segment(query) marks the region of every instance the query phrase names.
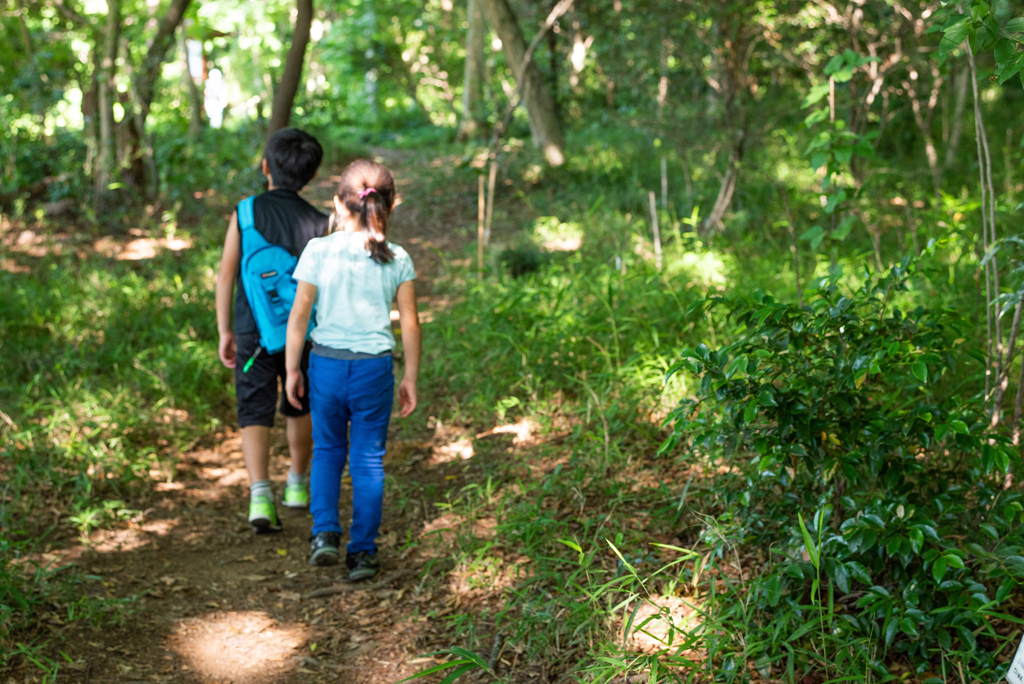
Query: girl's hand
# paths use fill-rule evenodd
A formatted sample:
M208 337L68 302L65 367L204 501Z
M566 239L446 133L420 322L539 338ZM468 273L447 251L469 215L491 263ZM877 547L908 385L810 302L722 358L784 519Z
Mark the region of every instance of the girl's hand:
M221 333L219 341L219 356L222 363L226 368L233 369L236 367L236 350L235 335L232 333Z
M304 380L301 371L297 370L288 370L286 379L285 388L287 399L292 406L297 409L302 409L302 405L300 398L304 396Z
M417 405L416 381L409 378L404 378L400 385L399 390L400 414L402 418L408 417L415 409Z

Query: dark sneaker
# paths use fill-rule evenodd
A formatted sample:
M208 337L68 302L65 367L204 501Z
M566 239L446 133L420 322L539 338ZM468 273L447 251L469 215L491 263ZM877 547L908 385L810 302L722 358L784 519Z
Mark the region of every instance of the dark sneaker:
M380 563L375 552L361 551L360 552L348 553L346 557L346 564L349 569L349 580L354 582L368 579L377 575L380 570Z
M273 501L263 496L257 496L250 499L250 508L248 520L253 529L256 534L264 534L278 532L282 531Z
M318 566L329 566L338 565L340 558L340 534L336 532L320 532L311 539L311 549L310 564Z

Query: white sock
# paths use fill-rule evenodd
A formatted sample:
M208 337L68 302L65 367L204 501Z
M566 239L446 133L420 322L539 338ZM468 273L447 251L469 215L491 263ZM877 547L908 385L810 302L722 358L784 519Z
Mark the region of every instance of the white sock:
M269 478L251 483L250 488L250 493L251 499L255 499L257 497L263 497L273 502L273 496Z
M306 484L308 481L308 475L298 474L293 471L290 468L287 477L287 485L302 484Z

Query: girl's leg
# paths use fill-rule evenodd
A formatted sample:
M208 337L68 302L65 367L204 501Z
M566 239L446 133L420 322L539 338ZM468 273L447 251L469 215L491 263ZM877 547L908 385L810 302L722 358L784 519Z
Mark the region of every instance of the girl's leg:
M349 468L353 483L353 519L348 547L349 554L363 551L376 552L375 542L381 521L384 486L383 460L394 392L393 358L389 357L353 362L350 384L349 403L351 410L351 452Z
M310 368L310 400L314 446L310 480L311 503L310 508L314 521L312 532L314 536L321 532L343 532L339 522L338 509L341 479L347 456L349 444L347 437L349 414L346 398L348 390L348 362L311 355Z

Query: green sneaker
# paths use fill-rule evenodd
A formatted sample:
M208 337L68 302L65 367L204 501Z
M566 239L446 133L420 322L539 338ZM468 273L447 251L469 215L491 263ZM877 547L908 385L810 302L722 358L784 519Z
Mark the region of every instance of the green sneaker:
M306 484L302 483L297 483L293 484L287 484L282 502L285 507L292 508L308 508L310 503L310 496Z
M256 534L264 534L282 531L273 501L263 496L257 496L250 499L250 510L248 520Z

